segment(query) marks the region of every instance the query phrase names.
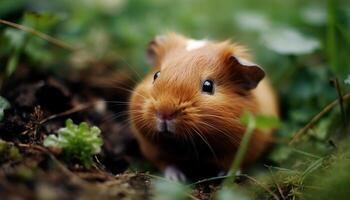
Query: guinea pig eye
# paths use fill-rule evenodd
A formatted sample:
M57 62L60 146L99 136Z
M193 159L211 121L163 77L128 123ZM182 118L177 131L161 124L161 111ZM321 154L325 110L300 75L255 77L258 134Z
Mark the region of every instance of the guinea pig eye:
M205 80L202 85L202 92L205 92L209 94L213 94L214 92L214 85L213 81L209 80Z
M154 82L160 75L160 71L157 71L154 75Z

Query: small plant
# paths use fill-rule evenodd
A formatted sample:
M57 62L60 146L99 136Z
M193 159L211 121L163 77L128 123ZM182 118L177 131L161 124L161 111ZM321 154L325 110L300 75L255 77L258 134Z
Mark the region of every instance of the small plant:
M102 144L102 140L100 136L100 130L98 127L94 126L90 128L87 123L83 122L78 125L74 124L72 120L68 119L66 122L66 127L60 128L58 131L58 136L54 135L49 135L44 141L44 146L58 148L62 150L62 155L64 160L68 161L77 160L87 168L91 166L92 162L92 156L100 152Z
M0 121L2 121L4 116L4 110L8 109L9 107L10 109L10 103L4 98L0 96Z
M350 73L344 81L344 83L350 85Z

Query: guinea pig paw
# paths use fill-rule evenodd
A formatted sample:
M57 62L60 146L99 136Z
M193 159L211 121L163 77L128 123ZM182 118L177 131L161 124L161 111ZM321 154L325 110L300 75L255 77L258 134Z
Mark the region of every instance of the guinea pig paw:
M184 182L186 181L186 177L183 172L178 169L177 167L170 165L165 168L164 173L165 178L167 178L169 180L179 182Z

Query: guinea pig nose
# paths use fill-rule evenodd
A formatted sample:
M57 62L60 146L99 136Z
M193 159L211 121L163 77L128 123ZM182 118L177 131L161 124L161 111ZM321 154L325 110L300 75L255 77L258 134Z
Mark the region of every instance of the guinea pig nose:
M157 111L156 114L157 117L162 120L171 120L175 118L176 114L176 112L174 111Z

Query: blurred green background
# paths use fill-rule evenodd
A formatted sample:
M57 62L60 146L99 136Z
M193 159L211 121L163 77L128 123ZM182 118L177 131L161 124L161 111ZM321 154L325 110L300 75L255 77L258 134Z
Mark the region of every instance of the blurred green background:
M329 81L338 78L343 94L350 91L350 68L349 64L350 48L350 0L263 0L179 0L175 1L155 0L15 0L0 0L0 18L30 27L59 39L79 50L74 51L56 46L31 34L0 24L0 68L2 77L10 77L18 67L22 65L59 74L67 68L85 69L97 63L114 67L118 70L125 69L143 74L147 72L150 67L147 62L145 51L148 43L154 36L170 31L175 31L194 38L206 38L216 40L228 39L246 45L254 56L256 62L265 68L281 100L281 110L282 124L277 134L281 137L289 138L325 106L337 98L337 91ZM307 133L311 139L303 148L327 152L327 141L341 130L341 119L338 106ZM272 160L291 167L285 161L291 151L286 145L280 145L270 156Z

